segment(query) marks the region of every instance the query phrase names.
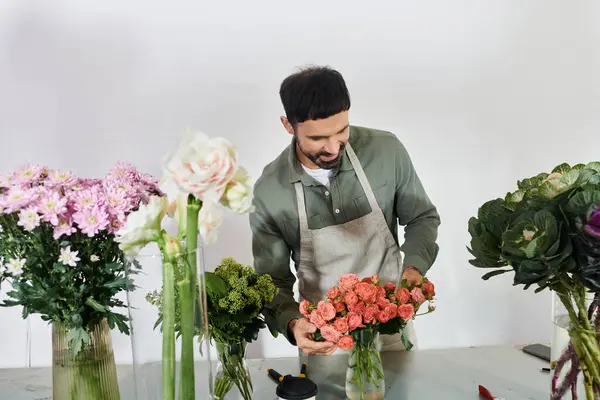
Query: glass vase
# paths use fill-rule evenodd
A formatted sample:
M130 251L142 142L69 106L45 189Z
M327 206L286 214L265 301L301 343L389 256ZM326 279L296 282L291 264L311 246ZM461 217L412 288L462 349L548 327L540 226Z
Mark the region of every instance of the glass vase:
M367 328L358 332L354 335L355 341L354 347L351 351L348 361L348 365L346 373L346 396L351 400L379 400L384 398L385 394L385 382L383 366L379 348L379 333Z
M252 400L253 387L250 373L246 363L246 342L221 343L217 342L216 346L218 354L218 363L215 375L214 392L214 400Z
M127 300L129 312L136 400L161 400L176 399L183 400L212 398L212 373L206 309L206 296L204 280L204 256L203 247L200 242L192 258L182 243L183 251L174 258L176 261L167 262L157 247L149 245L142 250L134 260L128 261L126 271L134 282L136 289L127 293ZM191 288L185 272L187 268L193 268L195 272L196 288L193 321L193 337L187 339L182 336L183 310L187 303L182 294L186 287ZM170 297L174 300L172 319L165 314L164 300ZM164 284L165 280L171 282L170 286Z
M576 302L575 296L561 296L552 290L552 312L553 330L551 348L551 399L595 399L593 386L591 392L586 390L586 380L582 371L582 363L586 370L595 370L600 374L600 354L593 355L598 349L598 333L600 326L600 319L598 319L598 301L593 293L586 293L580 289L581 294ZM584 310L590 324L589 328L583 326L587 322L578 322L574 325L571 318L575 315L581 315L580 310ZM588 357L580 358L582 352L588 352ZM594 381L589 380L592 386ZM596 378L595 382L599 382Z
M89 343L81 347L80 351L75 354L72 348L70 348L68 330L56 324L52 324L53 399L60 400L120 400L120 395L110 329L105 319L88 329Z

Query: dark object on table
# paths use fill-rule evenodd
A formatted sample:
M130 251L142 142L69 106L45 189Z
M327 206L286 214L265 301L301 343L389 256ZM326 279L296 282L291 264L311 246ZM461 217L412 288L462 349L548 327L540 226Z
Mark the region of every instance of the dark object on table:
M534 344L523 347L522 351L533 356L549 362L551 362L551 351L550 347L545 345L539 344Z
M302 364L300 375L297 377L289 375L290 374L283 376L274 370L272 369L267 369L268 375L275 381L279 383L276 390L276 395L282 400L314 400L318 391L317 385L312 381L306 377L306 364Z

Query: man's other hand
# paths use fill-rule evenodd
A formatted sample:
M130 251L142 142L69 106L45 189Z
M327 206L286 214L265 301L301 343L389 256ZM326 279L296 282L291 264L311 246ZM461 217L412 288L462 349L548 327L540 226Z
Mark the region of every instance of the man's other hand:
M407 267L403 273L402 275L402 279L400 280L406 280L409 286L414 285L418 285L422 283L423 276L419 270L413 267Z
M306 318L301 318L299 319L295 319L290 322L288 326L296 341L297 346L306 354L327 355L331 355L336 349L336 345L331 342L318 342L314 340L314 334L318 328Z

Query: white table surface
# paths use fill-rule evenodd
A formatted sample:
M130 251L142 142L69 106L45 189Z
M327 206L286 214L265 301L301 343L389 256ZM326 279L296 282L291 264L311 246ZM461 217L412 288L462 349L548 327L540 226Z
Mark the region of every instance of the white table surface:
M516 347L481 347L469 348L382 353L386 379L386 400L460 400L479 399L478 385L486 386L498 399L512 400L549 399L550 374L539 370L544 367L549 367L549 363L526 354ZM52 400L52 373L50 368L30 368L26 369L0 369L0 400ZM307 376L319 385L318 399L344 399L344 381L347 356L335 356L311 358L308 367ZM254 398L262 400L274 400L276 384L267 376L266 368L273 368L282 374L298 375L300 362L298 358L279 358L275 359L252 359L248 361L255 389ZM132 378L132 366L118 366L118 371L123 400L135 399L131 394ZM160 365L151 366L153 376L160 377ZM198 373L204 369L200 366Z

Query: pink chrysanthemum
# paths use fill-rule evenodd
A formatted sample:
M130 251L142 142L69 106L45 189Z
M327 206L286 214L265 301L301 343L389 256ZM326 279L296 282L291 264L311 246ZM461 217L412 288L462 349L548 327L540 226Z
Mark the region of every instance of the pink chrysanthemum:
M77 179L72 176L71 172L67 172L56 170L52 170L48 172L48 176L46 180L45 185L49 187L69 187L77 183Z
M121 217L124 217L127 212L131 210L132 205L128 196L128 191L124 188L110 185L105 188L105 200L106 204L111 212L112 213Z
M70 197L74 204L73 203L74 210L81 211L100 204L104 199L103 193L98 186L91 186L85 187L86 185L84 184L84 189L80 190L71 194Z
M55 240L59 239L62 235L68 236L76 232L76 228L72 226L73 222L72 219L62 215L59 219L58 223L54 229L53 236Z
M99 232L107 227L109 223L108 216L103 206L99 205L95 205L76 212L73 216L75 222L81 231L83 233L90 237L94 236Z
M140 175L134 166L129 163L125 162L118 162L108 173L106 177L106 181L115 180L124 180L132 182L138 181L140 179Z
M51 191L39 200L39 211L42 213L43 217L42 216L43 221L49 222L54 226L58 225L59 215L63 214L67 212L67 199L59 195L59 193L55 191Z
M43 166L35 164L26 164L17 170L14 174L14 178L17 183L23 185L28 185L38 181L48 172Z
M0 206L4 209L3 213L7 214L12 213L21 209L29 205L32 201L32 192L28 190L16 186L12 186L2 198Z

